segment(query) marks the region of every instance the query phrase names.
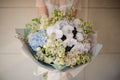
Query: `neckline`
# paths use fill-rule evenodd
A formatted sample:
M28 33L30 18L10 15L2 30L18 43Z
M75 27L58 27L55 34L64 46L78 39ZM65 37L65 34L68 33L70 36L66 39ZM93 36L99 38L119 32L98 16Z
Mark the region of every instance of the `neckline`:
M71 6L72 8L73 3L69 3L61 6L52 4L48 1L46 1L46 5L48 6L52 6L56 8L65 7L70 7Z

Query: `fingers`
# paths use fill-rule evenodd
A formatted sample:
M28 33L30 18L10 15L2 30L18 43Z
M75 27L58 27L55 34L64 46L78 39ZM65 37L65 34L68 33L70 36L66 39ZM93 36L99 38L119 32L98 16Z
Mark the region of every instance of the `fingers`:
M48 16L48 12L46 7L38 7L39 16Z
M43 15L47 16L48 14L48 12L45 4L45 0L36 0L36 7L38 7L39 16L45 16Z

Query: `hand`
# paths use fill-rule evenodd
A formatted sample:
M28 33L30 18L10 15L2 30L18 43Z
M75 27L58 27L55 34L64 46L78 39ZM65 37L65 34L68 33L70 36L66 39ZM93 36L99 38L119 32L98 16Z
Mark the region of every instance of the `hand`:
M45 0L36 0L36 7L38 7L39 16L45 16L43 15L48 16L48 12L45 4Z
M48 11L46 7L38 7L39 15L40 16L48 16Z

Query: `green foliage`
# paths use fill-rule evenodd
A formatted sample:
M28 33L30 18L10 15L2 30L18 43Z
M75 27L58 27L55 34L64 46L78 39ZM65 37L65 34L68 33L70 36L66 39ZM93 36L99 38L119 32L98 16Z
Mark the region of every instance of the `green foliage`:
M91 57L90 53L83 53L85 54L80 54L76 57L77 61L78 66L79 65L81 64L85 64L89 62L90 62L91 59L89 58L91 58L90 55Z
M32 21L24 26L26 26L26 28L29 28L34 32L38 31L40 27L39 28L40 20L39 18L34 18L36 19L32 19Z
M69 13L66 13L66 16L69 21L73 20L74 18L75 20L75 13L73 8L71 8L69 12L68 10Z
M91 34L95 33L92 28L92 27L91 23L87 22L84 22L84 24L82 26L83 29L86 34L93 33Z
M74 19L75 17L75 15L72 8L71 7L70 13L65 13L65 12L58 9L55 9L53 12L53 13L52 17L47 19L46 21L45 19L44 25L45 23L44 27L47 27L51 25L54 25L55 23L64 19L66 19L70 21Z
M65 12L57 9L55 9L53 13L53 17L51 19L52 24L54 24L58 21L62 20L65 16Z
M64 47L62 44L62 41L66 40L67 37L64 34L63 36L60 40L54 41L50 40L50 42L48 38L48 41L44 46L39 48L38 52L36 52L35 58L40 61L42 61L51 65L58 70L62 70L63 69L67 66L68 66L66 63L65 59L67 54L65 53L70 52L70 50L75 46L73 45L72 47L68 46L65 48ZM44 17L40 19L41 18L36 18L32 19L32 21L30 23L26 24L26 28L24 30L25 37L26 37L31 33L32 33L36 32L40 30L40 26L41 26L45 29L50 26L55 24L57 22L62 20L73 21L75 18L74 10L71 7L71 11L70 9L69 13L65 13L64 11L58 10L59 9L54 10L53 15L51 18ZM82 54L79 50L79 54L77 56L73 56L73 52L71 52L70 59L69 61L68 59L69 65L69 66L74 67L74 66L84 64L88 62L90 62L91 58L90 60L91 56L90 53L83 52ZM92 28L92 27L91 23L87 22L85 22L81 19L80 19L82 26L80 24L80 28L82 27L83 31L84 29L85 34L90 34L91 32L91 34L95 33ZM77 30L77 28L73 28L75 29L71 32L74 34L73 38L76 38ZM76 58L75 59L76 62L72 61L71 57L72 58ZM69 59L69 56L68 57Z
M40 26L39 28L40 23L40 19L38 18L34 18L34 20L33 18L31 22L26 24L24 30L24 35L27 40L27 36L31 33L33 33L39 30Z
M39 24L40 24L40 19L39 18L35 18L31 20L34 21Z

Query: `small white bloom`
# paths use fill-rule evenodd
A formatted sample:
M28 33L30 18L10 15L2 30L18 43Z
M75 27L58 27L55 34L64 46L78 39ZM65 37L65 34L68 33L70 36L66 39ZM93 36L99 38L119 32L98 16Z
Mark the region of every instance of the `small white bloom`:
M72 31L74 30L74 27L70 25L65 25L67 26L63 26L62 30L64 34L68 34L73 32Z
M87 52L89 51L91 47L90 44L91 43L84 43L84 51Z
M82 53L83 52L88 52L90 49L90 43L86 43L82 44L83 43L76 43L78 44L74 46L71 50L72 51L78 50Z
M67 24L68 26L68 21L64 20L60 21L60 24L58 24L62 27L66 26Z
M40 51L40 47L37 47L37 51Z
M47 28L47 33L48 37L51 37L54 32L55 36L55 39L58 39L62 37L63 36L63 32L61 30L53 28L55 27L53 26Z
M54 30L54 28L55 27L51 26L47 28L47 35L50 37Z
M83 34L82 33L78 33L77 32L76 37L78 41L83 41L84 39Z
M60 31L61 28L60 23L62 22L56 22L58 23L54 24L55 29L59 29Z
M78 32L82 32L83 33L84 32L82 28L79 26L78 25L77 30Z
M77 43L71 50L71 51L80 50L80 52L83 52L84 50L84 45L81 43Z
M55 31L54 31L56 34L55 39L58 39L62 37L63 36L63 32L61 30L55 29Z
M83 29L81 27L83 23L83 22L78 19L75 19L73 22L78 32L83 32Z
M77 40L72 38L70 39L65 39L67 40L63 41L63 45L64 47L68 46L72 47L72 46L77 44Z
M75 26L77 26L81 24L81 21L79 19L75 19L73 22Z
M73 37L73 33L68 33L70 34L66 34L64 35L68 38L66 39L72 39Z

